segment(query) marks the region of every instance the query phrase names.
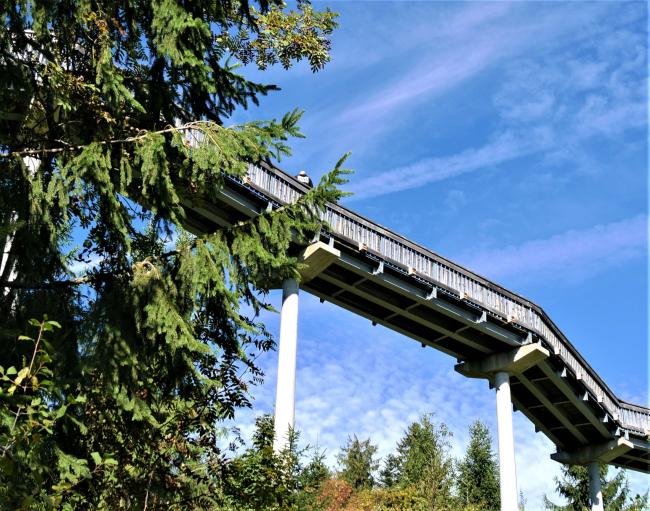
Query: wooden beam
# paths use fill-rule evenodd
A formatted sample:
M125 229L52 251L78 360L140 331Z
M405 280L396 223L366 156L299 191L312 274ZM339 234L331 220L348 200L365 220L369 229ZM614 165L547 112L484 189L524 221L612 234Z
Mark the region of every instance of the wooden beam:
M442 333L446 336L451 338L476 350L487 354L491 351L489 347L475 342L451 331L437 325L432 321L428 321L418 316L411 313L407 310L382 300L371 294L344 282L332 276L325 274L321 274L319 278L337 286L344 290L357 295L376 304L381 307L389 310L393 313L386 318L370 318L373 320L387 325L390 324L390 318L399 315L428 328ZM427 339L427 343L434 347L438 348L438 345L433 344L432 339ZM411 334L407 333L411 337L415 337ZM401 328L400 331L405 332Z
M582 444L587 444L588 440L567 417L562 414L543 393L540 388L536 386L522 374L518 374L517 377L529 392L535 396L546 408L552 415L556 417L565 428Z
M544 372L566 397L574 407L578 409L591 424L594 427L606 438L611 438L611 434L609 430L582 399L581 397L576 395L575 391L571 388L566 379L557 374L550 368L546 362L540 364L540 369Z

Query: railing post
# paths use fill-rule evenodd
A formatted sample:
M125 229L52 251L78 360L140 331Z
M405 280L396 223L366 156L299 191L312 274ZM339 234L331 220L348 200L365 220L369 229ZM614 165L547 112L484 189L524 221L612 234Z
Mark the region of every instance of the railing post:
M512 407L509 380L509 374L503 370L494 374L496 393L499 457L501 511L517 511L518 507L517 496L517 488L513 430L512 417Z
M602 493L600 477L600 470L599 463L595 461L588 464L589 478L590 499L591 511L604 511L603 497Z
M287 445L290 428L294 428L295 402L296 370L299 288L298 283L295 279L288 279L283 282L283 297L281 314L276 399L274 424L275 434L273 447L275 452L279 452Z

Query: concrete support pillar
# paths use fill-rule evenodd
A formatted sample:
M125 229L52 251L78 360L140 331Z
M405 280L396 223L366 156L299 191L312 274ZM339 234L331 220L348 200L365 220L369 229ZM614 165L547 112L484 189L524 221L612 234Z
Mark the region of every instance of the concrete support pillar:
M518 511L517 487L512 416L512 407L509 380L509 374L503 371L495 372L494 378L496 391L499 457L501 511Z
M289 429L294 427L296 372L297 341L298 319L298 297L299 289L298 282L294 279L288 279L283 282L283 298L281 312L280 335L278 361L277 388L276 393L275 418L274 422L275 434L273 447L275 452L281 451L287 445Z
M510 374L521 375L530 368L542 363L549 357L549 352L539 344L530 343L519 347L508 352L496 353L483 359L463 362L455 366L456 371L468 377L481 378L487 378L494 382L496 389L498 436L499 448L500 483L501 511L518 511L518 502L512 417L512 404L509 381Z
M598 462L594 461L588 465L591 508L592 511L604 511L603 498L601 486L599 464Z

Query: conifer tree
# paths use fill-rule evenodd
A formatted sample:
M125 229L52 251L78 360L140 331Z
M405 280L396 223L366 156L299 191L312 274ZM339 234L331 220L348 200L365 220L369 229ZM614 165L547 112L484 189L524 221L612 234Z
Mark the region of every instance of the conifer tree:
M316 446L309 449L311 453L305 464L299 477L300 490L297 495L296 502L298 510L303 511L315 511L323 507L320 497L325 483L330 479L333 474L325 462L325 452Z
M564 465L562 469L562 479L555 478L557 493L568 502L564 505L557 505L545 496L544 501L546 509L554 511L581 511L585 509L590 509L589 484L589 472L587 466L575 465L568 466ZM624 471L618 471L614 477L608 479L608 465L600 465L600 476L604 508L609 511L639 511L648 509L648 494L631 496L630 492L629 483Z
M244 108L277 87L248 80L236 70L240 62L262 69L277 63L287 68L303 58L316 71L329 60L329 36L335 26L335 14L301 3L291 12L281 0L180 2L176 0L67 2L21 0L3 4L0 37L0 234L9 249L0 269L0 364L3 374L0 378L0 509L59 507L91 509L214 509L221 505L224 454L218 449L218 423L250 403L250 387L263 376L254 362L258 352L273 349L273 340L256 317L267 306L263 296L278 279L299 276L294 247L309 240L322 227L314 212L340 197L341 170L339 166L297 203L232 226L192 236L185 232L188 204L215 199L227 176L241 180L249 164L289 154L287 139L300 135L296 110L279 119L226 127L225 122L237 108ZM37 349L22 337L41 339L32 330L55 321L61 328L51 326ZM241 304L248 304L249 316L241 313Z
M453 482L455 477L453 461L449 453L450 446L449 441L451 434L444 423L436 424L431 414L424 414L419 420L409 425L402 438L398 443L396 455L398 462L398 482L403 487L413 487L419 495L426 499L433 509L448 509L452 504L452 494Z
M330 478L332 474L331 471L325 462L325 451L321 450L317 446L311 449L311 457L309 458L300 475L301 487L306 488L319 489L326 480Z
M499 477L498 466L492 447L490 433L486 425L477 420L470 427L470 442L464 457L458 465L458 498L463 505L477 505L480 509L491 510L500 510Z
M395 486L398 484L399 480L400 463L398 458L393 454L389 454L384 460L383 467L380 472L379 478L381 485L385 488L390 488Z
M370 443L370 439L359 440L355 434L353 437L348 437L346 445L342 447L340 452L337 457L340 469L339 474L340 478L349 483L354 489L371 488L375 485L375 479L374 474L379 466L379 462L375 457L377 450L377 446Z

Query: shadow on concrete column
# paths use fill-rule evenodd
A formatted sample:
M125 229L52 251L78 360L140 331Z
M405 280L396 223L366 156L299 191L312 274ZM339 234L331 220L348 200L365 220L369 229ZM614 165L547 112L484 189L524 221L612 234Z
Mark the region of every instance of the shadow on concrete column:
M598 462L591 462L588 467L589 473L589 483L590 493L591 511L604 511L603 498L600 477L600 468Z

